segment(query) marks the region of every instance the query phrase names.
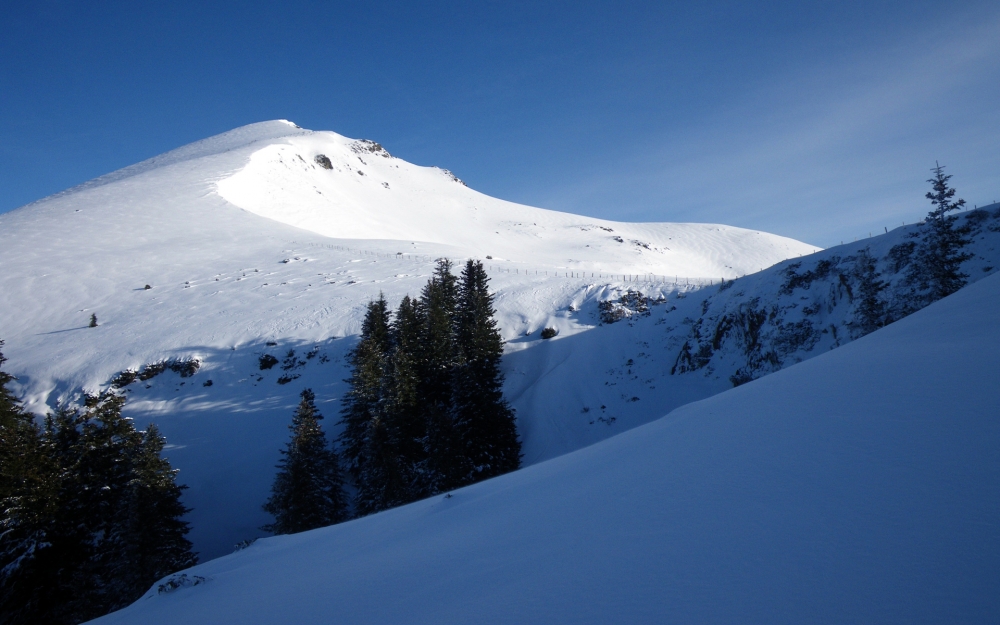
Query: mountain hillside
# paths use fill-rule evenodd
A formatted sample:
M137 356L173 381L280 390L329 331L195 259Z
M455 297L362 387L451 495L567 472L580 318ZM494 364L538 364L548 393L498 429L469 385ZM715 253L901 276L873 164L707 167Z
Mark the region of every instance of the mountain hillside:
M188 570L152 590L129 608L95 621L103 624L212 623L326 623L333 619L353 623L804 623L990 623L1000 618L1000 500L996 495L1000 480L1000 396L996 392L996 372L1000 367L1000 277L990 276L893 324L834 351L672 412L668 416L587 448L504 476L370 517L296 535L262 539L244 550Z
M624 274L655 274L674 277L730 278L755 271L782 259L812 252L818 248L769 234L713 224L625 224L538 209L492 198L474 191L447 170L415 166L392 156L379 144L369 141L355 141L330 132L291 135L253 152L243 169L218 183L218 194L234 205L265 217L330 237L356 239L389 239L399 242L437 243L458 248L457 254L510 262L532 271L546 268ZM409 251L397 243L387 251Z
M366 302L383 292L392 304L425 285L437 257L484 259L497 295L498 322L507 344L507 394L517 411L526 465L557 456L657 418L674 407L730 387L725 377L682 380L668 374L677 352L662 317L639 317L600 328L599 303L640 288L659 314L688 315L699 288L815 251L815 247L773 235L723 226L691 224L622 224L513 204L478 194L441 169L415 166L391 156L377 145L276 121L248 126L186 146L0 216L0 336L27 407L38 415L114 383L129 396L126 412L141 427L155 421L170 443L166 452L186 486L193 540L203 559L228 553L236 542L258 536L269 517L262 511L291 415L303 387L313 388L328 431L334 436L347 371L344 356L354 343ZM544 326L560 331L555 340L540 339ZM264 356L277 358L279 365L262 369Z

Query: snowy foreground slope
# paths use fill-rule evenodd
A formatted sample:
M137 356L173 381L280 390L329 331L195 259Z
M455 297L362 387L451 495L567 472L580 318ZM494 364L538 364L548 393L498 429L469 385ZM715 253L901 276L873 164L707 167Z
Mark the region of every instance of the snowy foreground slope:
M681 407L665 417L579 451L477 485L360 520L297 535L264 539L244 550L191 569L185 575L204 583L162 594L154 590L128 608L94 621L101 623L462 623L996 623L1000 618L1000 398L997 390L1000 336L1000 277L991 276L894 324L836 350L710 398Z
M332 436L348 370L343 359L358 332L365 303L383 291L393 306L406 294L416 295L429 277L436 257L484 259L496 290L499 325L508 344L506 393L517 409L526 465L557 456L657 418L677 406L728 388L728 379L699 376L675 380L668 374L679 346L661 327L664 315L598 328L597 303L634 287L667 300L655 310L683 319L701 284L752 272L817 249L774 235L723 226L696 224L624 224L512 204L476 193L443 170L406 164L375 145L278 121L251 125L186 146L0 216L0 338L27 407L38 414L106 387L119 373L169 361L200 363L191 378L172 371L127 386L127 412L141 428L154 420L168 439L167 455L180 472L196 550L206 559L230 552L234 543L257 536L269 517L261 510L300 390L313 387ZM538 331L547 325L561 330L558 339L541 341ZM265 371L258 365L263 355L275 356L281 364ZM98 315L98 328L86 327L91 314Z

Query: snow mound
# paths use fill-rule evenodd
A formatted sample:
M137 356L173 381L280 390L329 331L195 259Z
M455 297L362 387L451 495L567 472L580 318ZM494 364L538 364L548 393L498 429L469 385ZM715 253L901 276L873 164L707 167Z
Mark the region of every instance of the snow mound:
M1000 497L1000 402L995 378L1000 362L1000 277L991 276L905 319L832 352L675 411L661 419L582 450L471 487L349 523L295 535L260 540L247 549L188 570L211 582L162 596L153 591L129 607L95 623L329 623L331 615L349 623L804 623L996 622L1000 616Z

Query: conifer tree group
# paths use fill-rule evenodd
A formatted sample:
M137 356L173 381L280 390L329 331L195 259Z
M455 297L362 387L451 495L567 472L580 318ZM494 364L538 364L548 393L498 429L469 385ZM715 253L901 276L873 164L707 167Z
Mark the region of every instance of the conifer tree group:
M342 413L343 432L340 437L345 463L356 489L354 508L359 517L515 470L520 466L520 446L513 411L502 395L503 375L499 368L503 345L494 318L493 298L488 289L488 278L480 261L468 261L459 279L452 272L452 262L442 258L417 300L405 296L393 316L383 295L368 305L359 342L350 355L352 371Z
M14 378L0 371L0 591L0 624L40 623L71 624L90 619L132 603L159 578L197 563L186 535L190 528L181 518L188 510L179 502L183 486L176 485L176 472L161 455L165 441L154 425L140 432L121 413L125 398L110 392L87 398L83 409L62 409L48 416L42 429L21 406L7 386Z

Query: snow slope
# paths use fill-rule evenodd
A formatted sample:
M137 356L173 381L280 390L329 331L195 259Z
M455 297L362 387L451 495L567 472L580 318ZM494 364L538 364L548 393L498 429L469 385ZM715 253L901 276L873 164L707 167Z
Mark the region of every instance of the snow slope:
M560 623L996 623L1000 618L1000 404L996 374L1000 366L1000 277L994 275L866 337L780 372L676 410L664 418L573 453L480 484L360 520L297 535L264 539L244 550L190 569L205 582L162 595L154 590L128 608L94 621L107 624L208 623Z
M566 453L658 417L674 407L728 388L725 378L670 382L668 372L676 351L652 318L596 329L596 302L633 286L666 298L682 312L695 299L679 300L705 280L751 272L816 248L781 237L723 226L686 224L621 224L517 205L478 194L438 168L418 167L392 157L372 144L276 121L248 126L186 146L0 216L0 337L27 406L38 414L107 386L117 373L170 359L199 360L201 369L188 379L171 372L128 386L127 412L142 427L155 420L169 441L168 455L185 485L195 546L204 559L228 553L236 541L262 535L258 528L270 519L261 511L298 394L307 385L315 390L332 436L347 373L343 359L359 330L364 304L382 291L394 305L405 294L416 295L431 274L435 257L485 258L496 290L499 324L508 343L506 392L516 406L528 464ZM541 342L538 331L548 325L561 330L558 339ZM265 352L283 363L265 372L257 364ZM319 153L330 159L331 170L316 164ZM91 313L98 315L99 328L86 328Z
M378 144L352 140L330 132L290 136L254 152L244 169L217 184L220 195L235 205L265 217L331 237L358 239L385 239L439 243L461 248L460 255L511 261L535 270L545 267L608 273L648 273L673 276L729 278L755 271L786 258L819 250L796 241L755 231L711 224L624 224L524 206L492 198L472 190L446 170L416 166L393 157ZM329 159L330 170L319 165L315 160L319 154Z

